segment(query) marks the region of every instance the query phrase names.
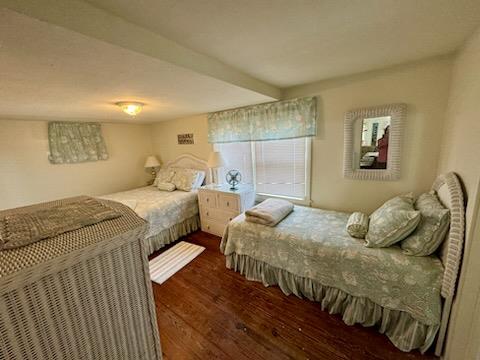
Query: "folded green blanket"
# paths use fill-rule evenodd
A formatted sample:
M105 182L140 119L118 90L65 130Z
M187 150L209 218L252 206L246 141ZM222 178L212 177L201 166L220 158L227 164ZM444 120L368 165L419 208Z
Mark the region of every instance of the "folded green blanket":
M107 220L118 218L121 214L98 201L99 200L84 196L70 202L55 206L8 215L0 218L0 250L16 248L30 244L43 239L54 237L63 233L75 230Z

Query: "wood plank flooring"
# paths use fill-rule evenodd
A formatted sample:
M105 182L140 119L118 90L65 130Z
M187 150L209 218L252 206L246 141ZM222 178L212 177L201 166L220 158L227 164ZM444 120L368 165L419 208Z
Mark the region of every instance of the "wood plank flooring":
M419 352L404 353L394 347L386 337L373 329L360 326L346 326L339 316L329 314L321 310L318 303L285 295L276 287L265 287L260 283L249 281L239 274L227 269L225 265L225 258L219 251L220 238L198 231L182 239L205 247L207 249L189 264L161 285L153 283L158 323L164 359L374 359L436 359L432 354L422 356ZM170 247L166 247L150 257L152 258Z

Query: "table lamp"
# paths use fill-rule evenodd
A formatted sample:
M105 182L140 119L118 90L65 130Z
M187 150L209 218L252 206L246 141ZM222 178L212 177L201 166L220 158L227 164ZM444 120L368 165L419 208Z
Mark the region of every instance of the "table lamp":
M222 185L220 183L219 185L218 176L218 168L225 167L226 163L222 156L220 152L216 151L210 153L207 165L211 170L212 168L212 181L214 185L218 187Z
M156 172L156 168L160 167L161 165L159 161L156 156L155 156L152 155L147 157L144 167L148 169L149 167L151 170L151 174L153 179L152 180L152 184L154 180L155 180L157 171Z

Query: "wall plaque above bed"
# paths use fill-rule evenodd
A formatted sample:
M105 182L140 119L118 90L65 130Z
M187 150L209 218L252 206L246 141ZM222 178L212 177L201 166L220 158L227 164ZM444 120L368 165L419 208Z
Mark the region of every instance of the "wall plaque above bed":
M177 137L178 144L181 145L194 144L194 134L192 133L189 133L185 134L178 134Z
M48 122L48 131L49 147L50 151L49 158L50 163L55 164L81 163L90 161L107 160L109 157L104 139L101 132L101 125L97 123L58 122Z

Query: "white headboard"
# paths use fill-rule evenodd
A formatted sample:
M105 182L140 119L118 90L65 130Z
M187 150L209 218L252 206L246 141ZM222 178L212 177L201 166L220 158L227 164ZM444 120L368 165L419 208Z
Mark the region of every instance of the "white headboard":
M454 296L456 284L461 261L465 232L465 208L463 192L458 177L452 172L437 176L432 188L436 192L442 204L450 210L450 230L440 252L441 259L445 269L442 284L442 297Z
M207 165L207 161L190 154L182 154L175 159L164 164L163 168L172 167L187 168L199 170L204 171L206 175L205 180L206 185L211 183L211 175L209 169Z
M463 191L459 179L455 173L449 172L438 176L432 187L436 192L442 204L450 210L450 230L441 248L440 255L444 268L444 272L442 282L441 295L445 300L443 305L442 318L438 335L435 353L439 357L442 351L453 299L456 289L461 264L465 233L465 207Z

